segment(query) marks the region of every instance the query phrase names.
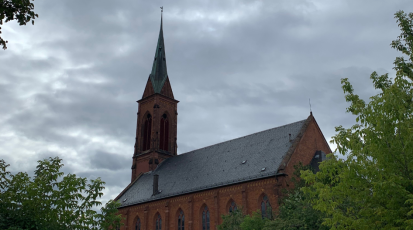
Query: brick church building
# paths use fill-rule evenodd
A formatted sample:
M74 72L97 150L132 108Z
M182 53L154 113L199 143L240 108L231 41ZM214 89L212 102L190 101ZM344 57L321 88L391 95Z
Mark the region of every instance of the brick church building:
M263 217L268 216L268 208L277 209L281 190L293 173L295 165L301 162L305 165L312 164L316 167L331 150L312 114L305 119L285 125L177 155L177 105L179 101L175 100L167 71L162 23L162 19L153 65L142 97L138 102L136 137L131 172L131 183L115 198L122 204L118 212L125 218L121 230L203 230L216 229L222 222L221 216L241 207L248 214L261 209Z

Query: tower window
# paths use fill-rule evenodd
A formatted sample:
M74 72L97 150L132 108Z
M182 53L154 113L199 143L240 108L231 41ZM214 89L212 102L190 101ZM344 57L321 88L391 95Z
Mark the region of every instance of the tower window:
M163 114L160 123L160 149L167 151L168 151L169 135L169 122L168 118L166 114Z
M143 144L142 151L148 150L150 148L151 130L152 122L152 118L150 114L149 113L145 119L143 131Z

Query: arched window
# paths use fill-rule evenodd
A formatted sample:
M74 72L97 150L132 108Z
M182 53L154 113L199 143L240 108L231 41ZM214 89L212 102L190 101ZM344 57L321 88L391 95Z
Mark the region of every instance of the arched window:
M162 220L160 215L158 212L156 220L155 230L161 230L162 228Z
M168 151L168 147L169 129L169 122L168 118L166 114L163 114L160 123L160 149L167 151Z
M210 214L207 206L205 204L205 206L202 213L202 230L210 230Z
M266 218L271 219L272 215L272 211L270 203L267 196L265 194L262 198L261 204L261 208L262 218Z
M179 211L178 220L178 230L184 230L185 221L184 221L185 219L184 214L182 210Z
M136 230L141 230L141 222L139 216L136 222L135 229Z
M229 210L230 213L238 209L237 208L237 207L235 202L233 201L230 203Z
M148 114L146 118L145 118L143 130L143 147L142 151L148 150L150 148L151 130L152 122L152 118L150 114Z

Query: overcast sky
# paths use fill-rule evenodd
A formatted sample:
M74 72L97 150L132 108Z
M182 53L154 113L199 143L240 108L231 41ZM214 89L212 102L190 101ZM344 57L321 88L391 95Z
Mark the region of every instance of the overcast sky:
M160 24L160 6L164 6L164 35L168 73L175 97L178 101L178 152L183 153L203 147L307 118L310 112L309 97L314 115L328 142L335 133L334 126L350 127L355 121L354 117L346 112L346 104L339 79L348 77L357 92L365 100L376 93L368 76L373 72L395 74L392 68L395 57L402 55L390 48L390 43L401 33L393 16L397 10L413 11L413 0L366 0L278 1L226 0L207 1L181 0L170 1L92 0L35 0L35 11L39 16L34 25L20 26L14 21L2 26L2 36L9 41L7 51L0 50L0 157L10 164L10 170L33 172L38 160L57 155L64 159L64 172L91 178L101 177L107 183L104 201L115 197L130 181L136 122L137 102L141 97L152 66Z

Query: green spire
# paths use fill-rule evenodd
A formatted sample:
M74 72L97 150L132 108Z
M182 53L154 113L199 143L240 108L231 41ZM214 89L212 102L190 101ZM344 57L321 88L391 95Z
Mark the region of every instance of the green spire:
M167 77L167 71L165 54L165 50L163 34L162 15L161 13L161 23L159 36L152 69L150 76L153 88L155 93L160 93L165 81L166 81Z

